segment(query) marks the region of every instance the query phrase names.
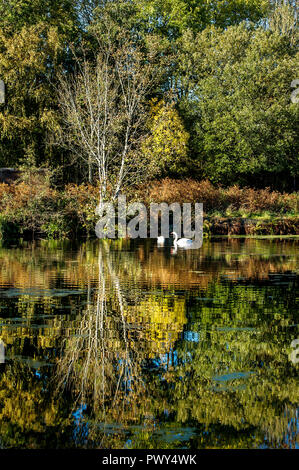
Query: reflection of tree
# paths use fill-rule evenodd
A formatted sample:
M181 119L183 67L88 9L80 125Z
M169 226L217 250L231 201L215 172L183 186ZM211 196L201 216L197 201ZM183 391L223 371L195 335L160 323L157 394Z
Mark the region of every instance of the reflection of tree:
M143 420L149 428L153 424L147 409L150 405L143 373L143 365L146 358L164 355L173 346L186 320L184 298L155 298L150 294L146 300L140 300L137 291L135 302L132 292L122 288L116 270L113 266L110 253L105 244L98 254L98 288L95 294L94 303L89 305L84 314L74 335L66 340L63 356L58 365L59 385L68 387L76 397L78 403L87 404L93 408L96 423L111 424L120 422L122 427L127 423L138 423Z
M193 308L196 312L196 320L190 326L196 341L179 343L176 358L176 367L166 372L167 384L162 396L157 394L155 399L160 400L164 396L168 403L171 395L171 408L173 420L182 423L194 423L204 431L194 442L195 447L218 446L250 447L264 445L294 447L299 438L298 431L298 385L296 368L288 361L288 349L292 338L297 313L294 296L288 296L285 286L262 286L258 291L251 285L232 288L230 284L215 283L206 290L204 299L198 299L198 303ZM272 299L270 304L268 300L270 294ZM279 313L272 315L273 309ZM291 283L290 290L296 286ZM268 304L268 310L264 307Z
M165 251L151 249L151 245L141 245L136 250L131 240L119 240L113 243L113 257L117 262L115 266L116 273L121 281L128 279L150 285L160 285L167 289L175 287L186 289L197 287L199 283L206 286L229 269L233 269L232 277L236 278L241 277L257 279L265 279L269 273L295 271L297 267L298 240L285 240L231 239L210 242L206 241L200 250L195 253L191 250L178 252L177 257L172 257ZM74 250L70 244L53 241L34 246L26 245L20 248L8 249L0 248L0 285L11 286L15 288L36 288L49 289L55 286L55 278L59 277L63 285L70 285L85 288L88 280L92 284L97 283L98 269L98 251L99 247L97 242L89 242L82 244ZM48 299L40 295L43 301Z
M30 367L15 363L15 372L0 376L0 409L3 418L0 433L4 445L25 446L24 434L32 447L48 446L57 439L57 445L120 447L127 445L146 448L175 448L187 444L194 447L252 447L266 444L274 447L293 446L298 437L296 407L298 403L297 369L288 359L290 342L297 336L296 275L296 242L280 243L260 240L229 241L205 244L199 253L179 252L175 258L144 243L132 251L128 241L102 244L98 242L82 244L76 251L37 248L31 261L28 253L16 250L1 252L4 260L0 268L0 281L5 288L16 285L34 289L24 295L10 297L2 292L1 334L11 356L25 356L32 359ZM55 367L39 366L39 362L56 362L57 350L63 353L58 365L59 395L52 396L51 387L57 385ZM48 435L41 439L42 431ZM10 262L12 267L5 271Z
M108 250L100 249L98 256L98 287L94 303L88 306L80 322L75 335L66 341L65 350L62 358L58 365L58 374L60 381L60 385L67 385L76 396L79 403L87 403L92 406L98 421L106 423L106 419L124 422L134 418L134 409L144 392L143 384L140 377L141 358L138 352L137 342L132 333L132 326L127 323L125 316L126 301L120 286L119 280L112 266ZM138 329L133 332L138 334Z
M4 369L0 375L0 434L3 447L8 448L12 447L23 448L39 448L50 447L55 448L66 444L70 437L71 427L71 421L69 417L69 406L67 400L62 396L55 400L50 389L46 387L43 378L47 376L50 370L44 371L44 374L37 374L25 364L16 361L12 364L6 364Z

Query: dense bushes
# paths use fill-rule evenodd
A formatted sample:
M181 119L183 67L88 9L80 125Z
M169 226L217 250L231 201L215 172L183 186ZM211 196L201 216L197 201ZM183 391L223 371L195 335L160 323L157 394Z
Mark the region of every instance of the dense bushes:
M95 211L98 201L99 188L95 186L85 184L79 185L69 184L62 190L53 189L45 178L37 177L33 180L15 183L10 185L0 183L0 238L9 239L30 236L35 236L51 238L72 238L84 236L93 236L97 218ZM209 181L198 182L194 180L175 180L167 178L160 181L153 181L147 188L139 187L122 192L127 195L127 202L134 201L143 201L148 207L151 202L181 203L186 202L194 203L201 201L204 205L204 213L210 217L233 217L269 219L273 217L291 217L298 214L299 193L285 194L267 189L259 190L234 186L227 189L213 186Z
M97 188L85 185L78 186L74 185L67 186L64 191L59 191L50 187L46 181L41 180L30 184L23 182L17 183L10 185L4 184L0 184L0 237L5 238L14 238L14 236L33 236L35 235L50 238L71 238L78 236L87 235L94 226L95 222L96 193ZM15 227L14 231L11 227Z
M286 214L290 215L298 213L299 193L280 193L276 191L271 191L267 188L261 190L249 188L241 188L236 185L226 189L221 187L216 187L207 180L200 182L191 179L183 180L175 180L166 178L161 181L154 181L147 190L146 197L146 202L165 202L169 203L176 202L202 202L204 205L204 210L206 214L219 214L229 216L240 216L247 217L251 215L261 215L265 212L280 215ZM141 188L139 195L140 199L144 191Z

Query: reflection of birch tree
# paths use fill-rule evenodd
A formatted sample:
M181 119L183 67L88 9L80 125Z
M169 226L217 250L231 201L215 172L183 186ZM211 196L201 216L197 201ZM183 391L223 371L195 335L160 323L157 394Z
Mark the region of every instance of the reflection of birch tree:
M114 418L119 418L132 402L143 389L140 377L140 359L132 333L132 328L127 324L124 311L126 302L120 286L119 279L112 266L108 251L100 248L98 258L98 288L93 303L89 304L80 322L76 335L66 341L65 352L58 365L59 386L67 387L75 392L78 402L92 404L94 411L105 420L106 412ZM125 416L130 417L128 411Z
M0 82L0 104L4 104L5 102L5 85L3 81L1 79Z

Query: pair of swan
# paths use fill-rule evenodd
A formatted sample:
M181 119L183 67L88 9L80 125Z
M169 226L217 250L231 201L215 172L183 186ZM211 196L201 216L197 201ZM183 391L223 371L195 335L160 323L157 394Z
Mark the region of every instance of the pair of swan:
M175 236L174 243L174 247L189 247L192 245L193 241L190 239L184 238L178 239L178 236L176 232L170 232ZM160 236L157 238L157 242L159 246L164 246L165 238L166 237Z

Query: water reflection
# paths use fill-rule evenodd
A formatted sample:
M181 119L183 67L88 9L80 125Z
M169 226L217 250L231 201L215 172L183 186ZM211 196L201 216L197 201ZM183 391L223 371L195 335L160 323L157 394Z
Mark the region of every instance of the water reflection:
M200 250L177 251L175 257L168 248L160 250L150 241L135 244L131 241L105 242L89 242L76 246L55 242L43 242L10 249L0 249L0 337L6 345L6 364L0 366L0 440L3 447L131 447L135 448L268 447L294 447L299 445L298 412L298 366L289 362L290 344L298 336L298 307L296 289L298 285L298 240L280 240L232 239L207 241Z

